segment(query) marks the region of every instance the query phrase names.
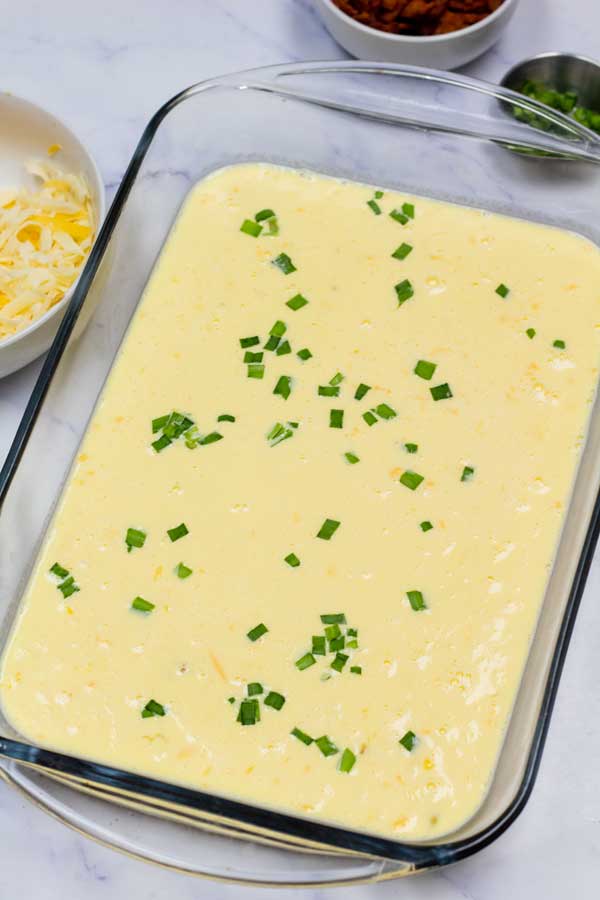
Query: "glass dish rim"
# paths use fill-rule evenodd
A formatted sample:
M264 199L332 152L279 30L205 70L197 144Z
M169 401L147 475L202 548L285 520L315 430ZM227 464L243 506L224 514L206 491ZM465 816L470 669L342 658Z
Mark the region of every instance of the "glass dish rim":
M101 784L123 791L171 803L301 841L320 844L323 848L406 863L414 870L446 865L463 859L491 844L512 824L526 806L536 780L565 658L600 531L600 491L596 497L572 582L540 702L540 708L523 776L512 800L496 819L472 836L453 841L451 835L438 841L408 843L307 819L263 807L161 781L33 746L24 742L0 737L0 757L67 776L76 787L77 780ZM572 147L575 158L594 163L600 163L600 137L572 120L510 90L465 76L412 66L351 61L315 62L265 66L237 72L196 83L167 100L149 120L135 149L72 296L63 319L37 379L0 474L0 511L55 373L145 157L164 118L181 103L199 93L214 88L267 91L361 116L473 138L509 146L513 139L496 135L479 134L460 128L421 122L387 114L370 114L354 106L319 101L306 94L275 85L280 76L340 73L398 75L456 86L516 104L529 111L540 113L570 132L581 145ZM532 149L556 148L557 140L536 134L529 143Z

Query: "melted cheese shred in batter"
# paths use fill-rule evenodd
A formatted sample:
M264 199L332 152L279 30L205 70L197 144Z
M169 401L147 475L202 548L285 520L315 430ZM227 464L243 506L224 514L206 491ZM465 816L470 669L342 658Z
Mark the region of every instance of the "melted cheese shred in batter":
M478 809L491 778L545 588L579 457L598 374L600 254L578 235L489 213L386 191L369 207L374 188L255 163L216 171L192 190L163 251L83 442L27 590L2 666L1 698L6 717L29 740L62 752L294 814L399 839L425 839L451 832ZM223 439L189 448L183 436L156 453L151 423L177 409L196 423L187 442L217 431ZM320 615L344 613L343 639L305 668L296 665L328 627ZM276 351L262 349L277 321L287 326ZM48 571L56 561L73 576L73 593ZM238 722L250 682L263 688L244 709L255 725ZM419 359L437 364L430 381L413 373ZM328 736L337 753L324 742L306 744L290 733L296 728L313 738ZM125 546L128 527L145 532L144 546ZM326 519L341 523L329 540L316 537ZM424 477L414 491L399 480L407 470ZM430 389L447 384L453 396L435 401ZM270 691L286 698L281 710L264 702ZM166 531L183 523L189 532L173 542ZM136 596L154 606L148 613L130 608ZM269 630L253 642L246 634L263 622ZM318 394L342 373L335 396ZM309 302L294 310L285 303L299 294ZM340 652L349 658L338 672L331 664ZM255 336L261 343L241 349L239 339ZM354 396L360 382L372 388L361 400ZM287 439L267 438L279 422ZM248 377L250 366L263 366L264 377ZM264 353L262 361L243 362L246 353ZM276 213L255 223L255 214L266 208ZM399 222L388 214L409 203ZM362 415L380 407L371 426ZM193 573L177 577L182 561ZM293 552L301 565L284 561Z

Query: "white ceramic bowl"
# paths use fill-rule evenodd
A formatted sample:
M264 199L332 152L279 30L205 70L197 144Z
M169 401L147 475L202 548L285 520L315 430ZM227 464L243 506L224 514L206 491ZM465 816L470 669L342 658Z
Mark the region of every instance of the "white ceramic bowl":
M390 34L361 24L341 11L332 0L314 0L314 5L334 39L352 55L365 60L414 65L447 70L457 68L473 60L487 50L496 42L514 14L519 0L505 0L498 9L479 22L460 30L446 34L421 37Z
M48 148L54 144L59 144L63 148L52 157L52 162L65 171L83 175L86 179L90 188L98 228L105 215L105 191L99 171L92 157L69 128L61 121L35 104L7 93L0 93L0 187L19 185L33 186L33 179L25 172L24 163L30 159L48 159ZM31 362L47 350L55 335L73 290L74 285L63 299L42 316L20 332L0 342L0 379Z

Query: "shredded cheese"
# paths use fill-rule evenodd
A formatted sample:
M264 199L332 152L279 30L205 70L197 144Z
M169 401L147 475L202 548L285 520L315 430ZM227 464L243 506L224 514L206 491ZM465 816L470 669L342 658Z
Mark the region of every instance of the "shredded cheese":
M95 230L94 213L89 189L83 177L65 173L48 162L30 162L25 169L42 182L39 190L0 189L0 342L23 329L59 302L75 281L92 245Z

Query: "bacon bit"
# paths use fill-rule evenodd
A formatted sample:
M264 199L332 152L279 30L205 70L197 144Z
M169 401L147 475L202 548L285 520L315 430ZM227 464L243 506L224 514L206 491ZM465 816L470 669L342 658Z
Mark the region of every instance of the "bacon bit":
M477 23L499 8L503 0L333 0L339 9L362 24L382 31L394 34L425 36L453 32Z
M218 674L222 680L227 681L226 674L220 662L216 656L211 652L209 652L209 656L212 664Z

